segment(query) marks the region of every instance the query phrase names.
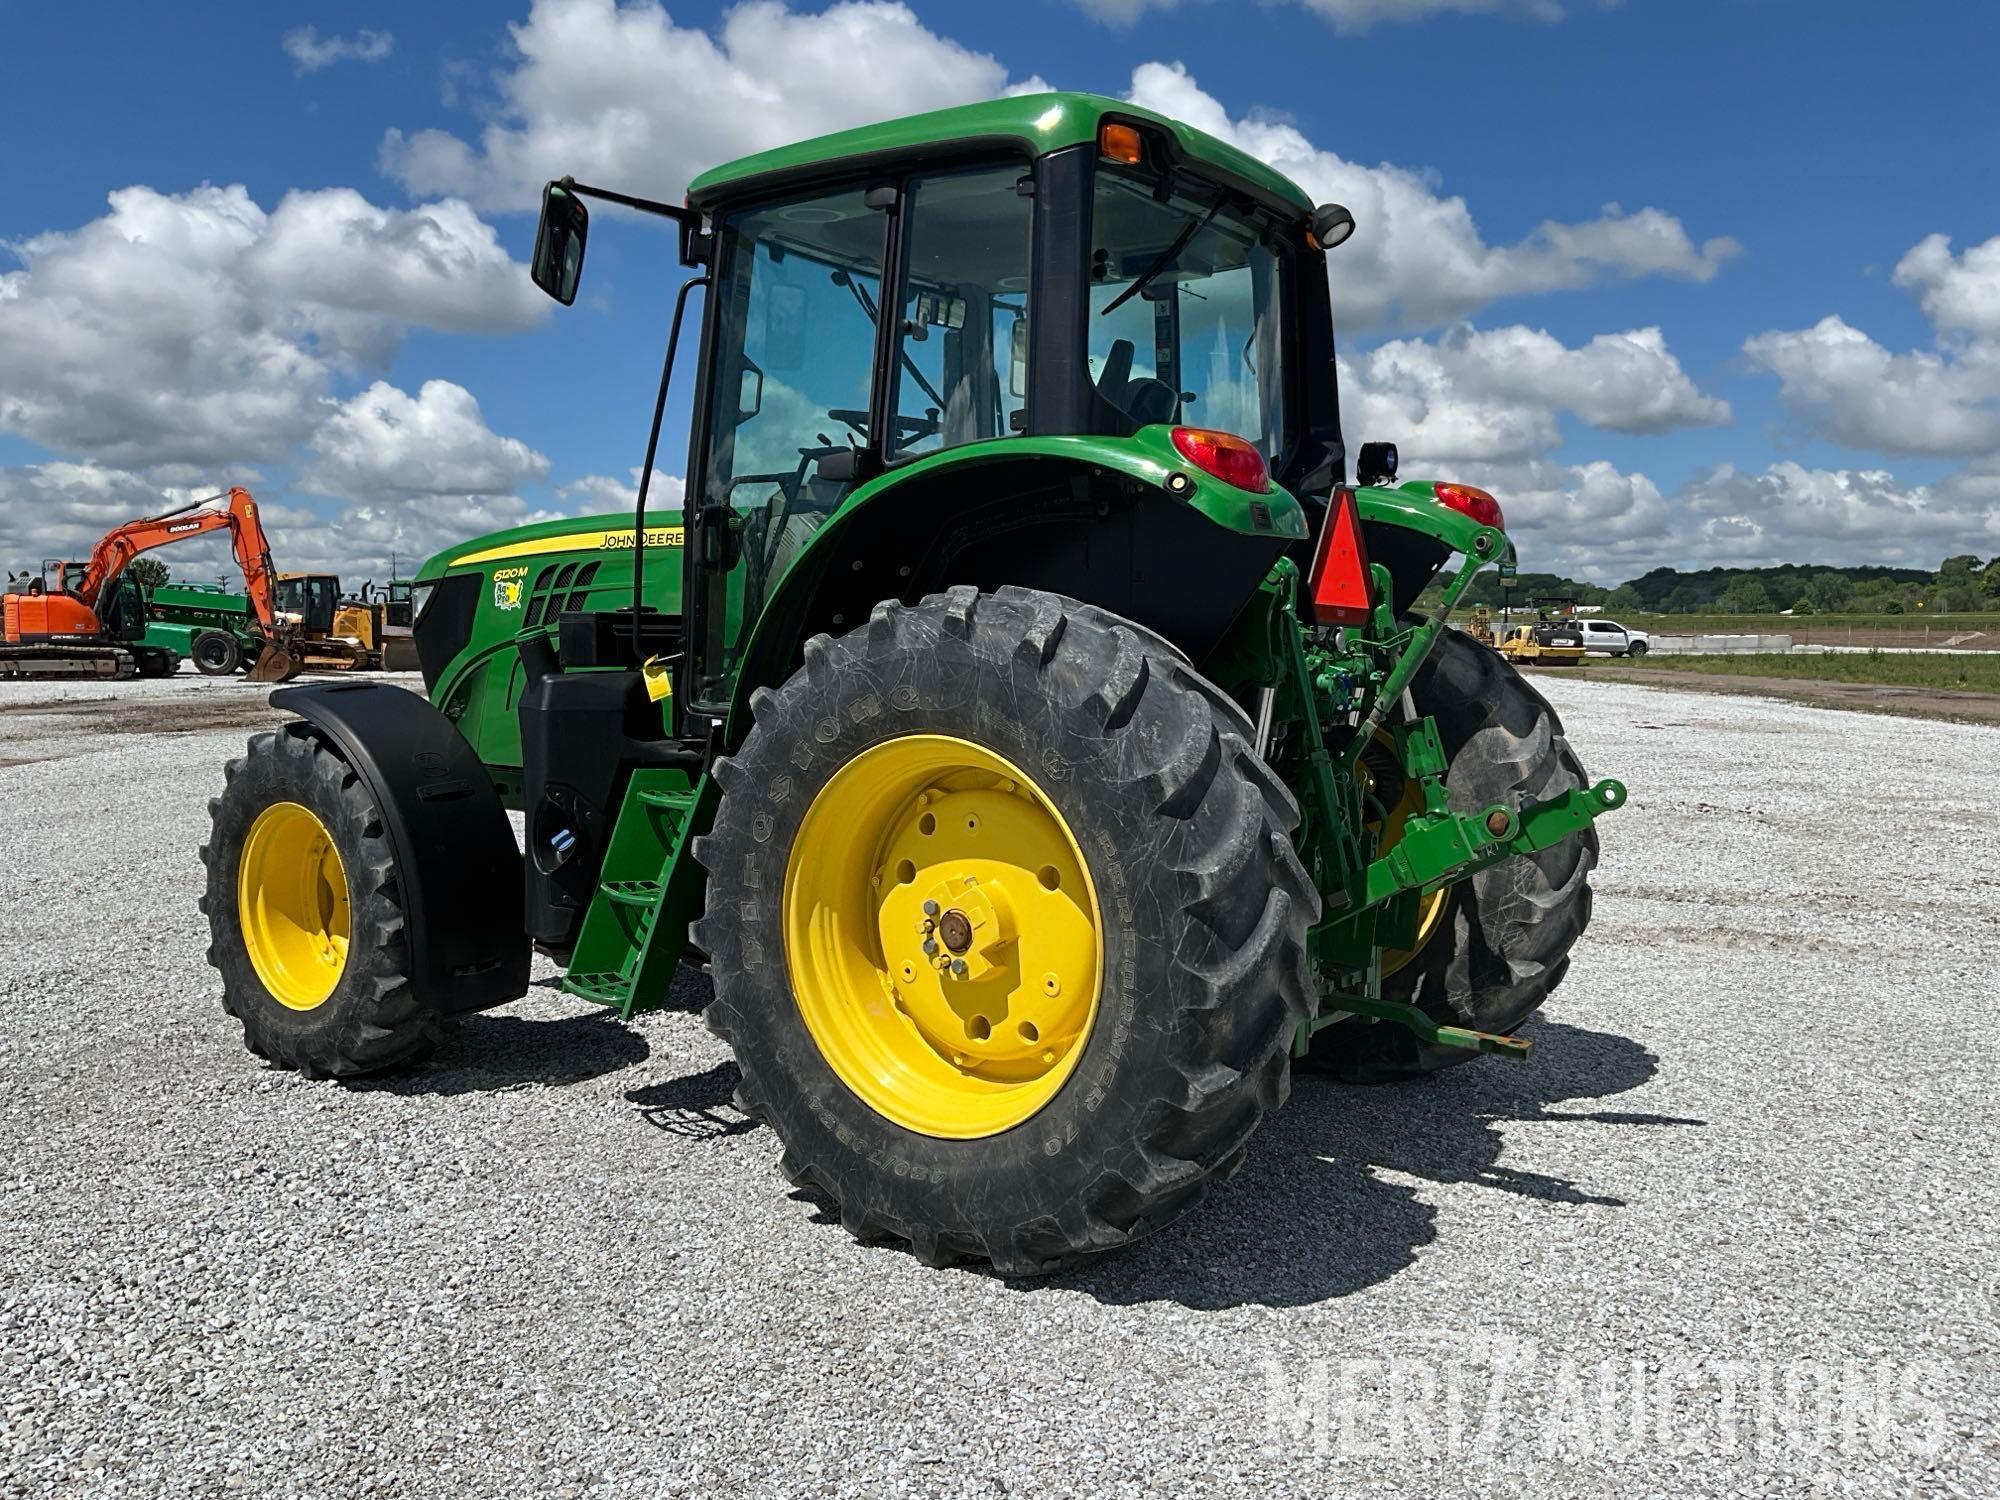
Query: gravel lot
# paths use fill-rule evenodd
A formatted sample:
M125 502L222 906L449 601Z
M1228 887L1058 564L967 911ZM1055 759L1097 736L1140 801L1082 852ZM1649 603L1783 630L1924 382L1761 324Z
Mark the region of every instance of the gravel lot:
M1360 1090L1305 1077L1237 1175L1188 1224L1075 1274L1022 1284L856 1244L777 1174L775 1141L728 1108L734 1070L694 1013L663 1012L630 1029L550 989L480 1018L428 1072L349 1088L265 1070L220 1012L195 907L206 800L250 724L271 717L254 688L190 678L87 688L0 684L0 1495L524 1495L1373 1493L1591 1495L2000 1493L1994 1167L2000 858L1993 803L2000 730L1564 679L1544 681L1593 772L1620 774L1634 798L1608 821L1595 921L1523 1067L1488 1059L1422 1085Z

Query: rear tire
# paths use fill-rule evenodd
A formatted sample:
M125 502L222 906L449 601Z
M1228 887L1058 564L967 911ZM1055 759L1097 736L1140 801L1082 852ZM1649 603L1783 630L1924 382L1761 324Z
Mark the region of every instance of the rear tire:
M783 1144L785 1174L830 1196L856 1237L902 1239L927 1264L979 1257L1006 1274L1036 1274L1134 1240L1186 1214L1289 1088L1289 1041L1312 1009L1303 941L1320 903L1287 838L1299 815L1292 797L1248 746L1252 728L1239 709L1156 637L1104 611L1029 589L956 589L912 606L885 602L853 633L806 642L803 668L779 688L753 695L754 725L738 753L715 768L723 793L713 830L694 850L710 873L706 910L692 937L714 960L710 1028L733 1046L742 1076L739 1106L768 1122ZM836 778L924 738L944 737L1015 767L1080 852L1098 916L1095 1005L1058 1085L1017 1122L956 1135L909 1128L863 1098L873 1075L847 1081L804 1013L827 1014L815 938L805 959L791 951L792 922L852 919L846 908L786 905L819 883L789 876L794 847L821 848L807 813ZM981 1060L911 1053L912 1070L979 1096ZM904 1016L929 1005L927 992L893 988L892 960L865 913L866 946ZM888 856L863 815L853 825L851 858L874 871ZM836 992L846 1015L869 1009L866 988ZM1011 951L1015 979L1028 963L1026 923Z
M451 1034L456 1023L428 1006L412 987L405 913L400 903L392 851L379 811L360 778L308 725L296 724L250 738L246 755L228 764L223 795L211 800L212 837L200 850L208 875L200 905L210 924L209 962L223 977L223 1009L241 1021L246 1047L275 1064L315 1078L357 1076L420 1060ZM294 989L288 1004L273 987L271 958L253 959L245 928L282 931L285 916L261 917L259 903L277 907L311 877L310 868L286 869L283 861L261 855L245 873L244 852L260 817L281 804L304 810L335 854L344 891L344 958L335 973L322 975L329 990L320 1000Z
M1414 1003L1442 1024L1506 1034L1516 1030L1552 993L1568 969L1568 953L1589 922L1592 896L1588 878L1600 847L1594 826L1534 855L1509 857L1451 888L1444 914L1424 947L1382 983L1385 998ZM1416 709L1435 718L1448 760L1446 783L1451 811L1468 814L1498 802L1515 809L1589 784L1554 709L1512 666L1447 631L1411 687ZM1480 1055L1465 1049L1428 1044L1395 1022L1350 1019L1316 1033L1309 1056L1315 1066L1352 1082L1388 1081L1434 1072Z
M192 659L199 673L210 676L231 676L239 669L242 659L241 647L234 637L223 631L211 630L198 635L192 641L190 649Z

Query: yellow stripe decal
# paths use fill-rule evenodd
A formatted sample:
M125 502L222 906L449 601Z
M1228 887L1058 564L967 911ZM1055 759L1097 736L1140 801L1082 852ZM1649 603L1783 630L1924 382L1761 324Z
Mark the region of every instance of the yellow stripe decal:
M580 532L506 544L461 557L448 566L455 568L514 558L577 551L630 551L633 545L633 530ZM685 531L680 527L650 529L644 534L647 549L684 547Z

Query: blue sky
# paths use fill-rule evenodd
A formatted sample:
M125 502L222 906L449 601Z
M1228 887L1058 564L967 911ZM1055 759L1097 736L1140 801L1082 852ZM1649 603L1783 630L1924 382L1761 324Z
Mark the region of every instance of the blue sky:
M1361 229L1332 262L1350 437L1401 440L1407 472L1484 481L1511 509L1527 560L1612 582L1658 563L1897 560L1931 565L1948 551L2000 553L2000 107L1988 75L2000 48L2000 6L1797 0L1178 0L1019 0L1012 4L666 6L571 0L503 4L127 7L97 12L0 1L10 79L0 116L16 149L0 159L0 542L9 567L79 546L112 521L241 479L266 498L285 563L382 572L390 546L406 554L524 516L613 505L638 462L676 268L652 227L600 219L580 305L564 313L521 291L535 180L557 169L667 195L708 162L788 138L1044 80L1194 114L1328 194L1353 198ZM677 475L685 454L685 385L671 409L661 468Z

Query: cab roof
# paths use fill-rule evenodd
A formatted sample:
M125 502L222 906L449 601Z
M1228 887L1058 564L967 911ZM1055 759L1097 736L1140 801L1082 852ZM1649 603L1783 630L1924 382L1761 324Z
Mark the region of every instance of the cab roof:
M786 178L808 176L837 163L907 158L937 146L991 142L1018 145L1034 156L1095 140L1106 118L1149 124L1167 133L1185 157L1261 197L1301 212L1311 211L1312 201L1293 181L1256 158L1196 128L1132 104L1105 96L1071 92L1049 92L1015 96L913 115L806 140L727 162L699 175L687 190L690 204L701 209L741 188L776 184Z

